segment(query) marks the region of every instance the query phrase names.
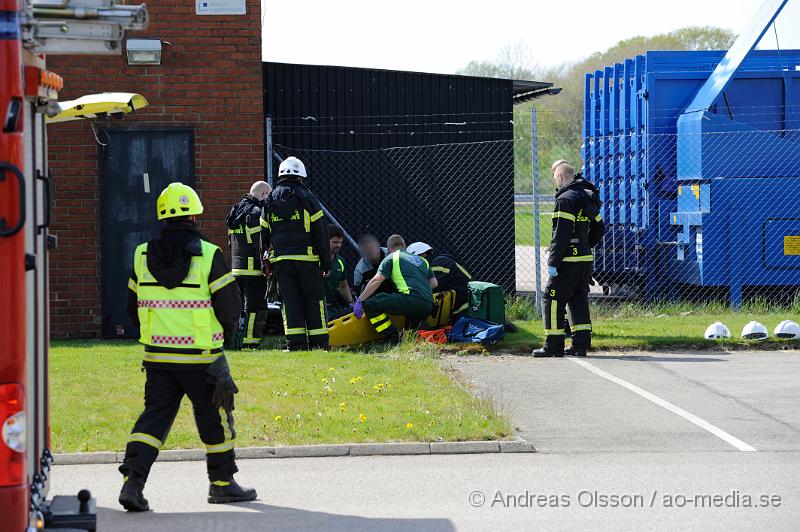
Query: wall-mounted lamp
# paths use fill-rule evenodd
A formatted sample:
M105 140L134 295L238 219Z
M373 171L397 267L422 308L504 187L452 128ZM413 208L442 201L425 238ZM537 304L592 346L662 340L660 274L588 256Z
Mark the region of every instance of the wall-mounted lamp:
M128 39L126 45L126 50L127 60L129 65L157 65L161 64L162 48L162 43L160 39Z

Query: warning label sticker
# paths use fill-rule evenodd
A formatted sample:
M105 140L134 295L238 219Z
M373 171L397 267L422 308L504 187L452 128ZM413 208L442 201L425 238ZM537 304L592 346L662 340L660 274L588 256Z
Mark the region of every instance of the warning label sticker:
M784 236L784 255L800 255L800 235L795 236Z

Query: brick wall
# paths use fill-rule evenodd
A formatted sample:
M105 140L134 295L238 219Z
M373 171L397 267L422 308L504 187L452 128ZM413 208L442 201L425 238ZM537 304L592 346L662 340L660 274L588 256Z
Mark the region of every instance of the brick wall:
M147 2L152 21L148 30L128 35L139 37L158 37L172 45L163 44L162 66L130 67L124 57L48 56L48 68L63 76L66 84L60 99L67 100L86 94L110 91L139 92L149 100L151 106L110 125L132 127L192 127L195 131L196 185L206 208L201 230L215 243L226 249L225 213L255 179L263 177L263 125L260 0L247 0L247 16L196 16L193 0L170 0L166 2ZM89 124L83 121L48 126L49 160L54 175L55 189L52 230L59 238L58 250L51 255L51 298L52 332L54 337L91 337L100 335L101 322L100 169L97 144Z

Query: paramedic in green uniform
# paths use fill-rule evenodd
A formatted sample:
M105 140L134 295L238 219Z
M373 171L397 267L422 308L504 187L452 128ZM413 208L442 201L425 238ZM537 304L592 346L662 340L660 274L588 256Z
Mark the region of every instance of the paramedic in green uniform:
M343 243L344 235L342 229L338 225L330 224L328 230L330 239L331 261L330 275L325 279L327 320L331 321L350 313L353 306L353 298L347 278L347 273L344 261L339 254Z
M378 269L378 273L371 279L354 306L354 315L360 319L365 314L378 332L393 340L399 340L399 333L389 319L388 314L401 315L406 318L406 328L415 328L432 313L434 305L433 290L439 285L427 259L407 253L404 239L399 235L393 235L388 239L387 246L389 255L384 258ZM385 279L391 279L397 288L398 293L375 293Z

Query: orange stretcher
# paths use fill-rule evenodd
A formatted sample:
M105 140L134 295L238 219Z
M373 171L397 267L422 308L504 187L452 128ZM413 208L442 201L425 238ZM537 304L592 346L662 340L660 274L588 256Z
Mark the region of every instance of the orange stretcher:
M331 346L339 346L358 345L382 339L384 335L376 331L366 316L358 319L351 313L328 323L329 333L329 341ZM432 328L441 328L450 324L455 297L455 291L447 291L434 294L434 309L432 313L426 320L427 325ZM390 315L389 317L393 325L399 330L405 329L405 320L403 316Z

